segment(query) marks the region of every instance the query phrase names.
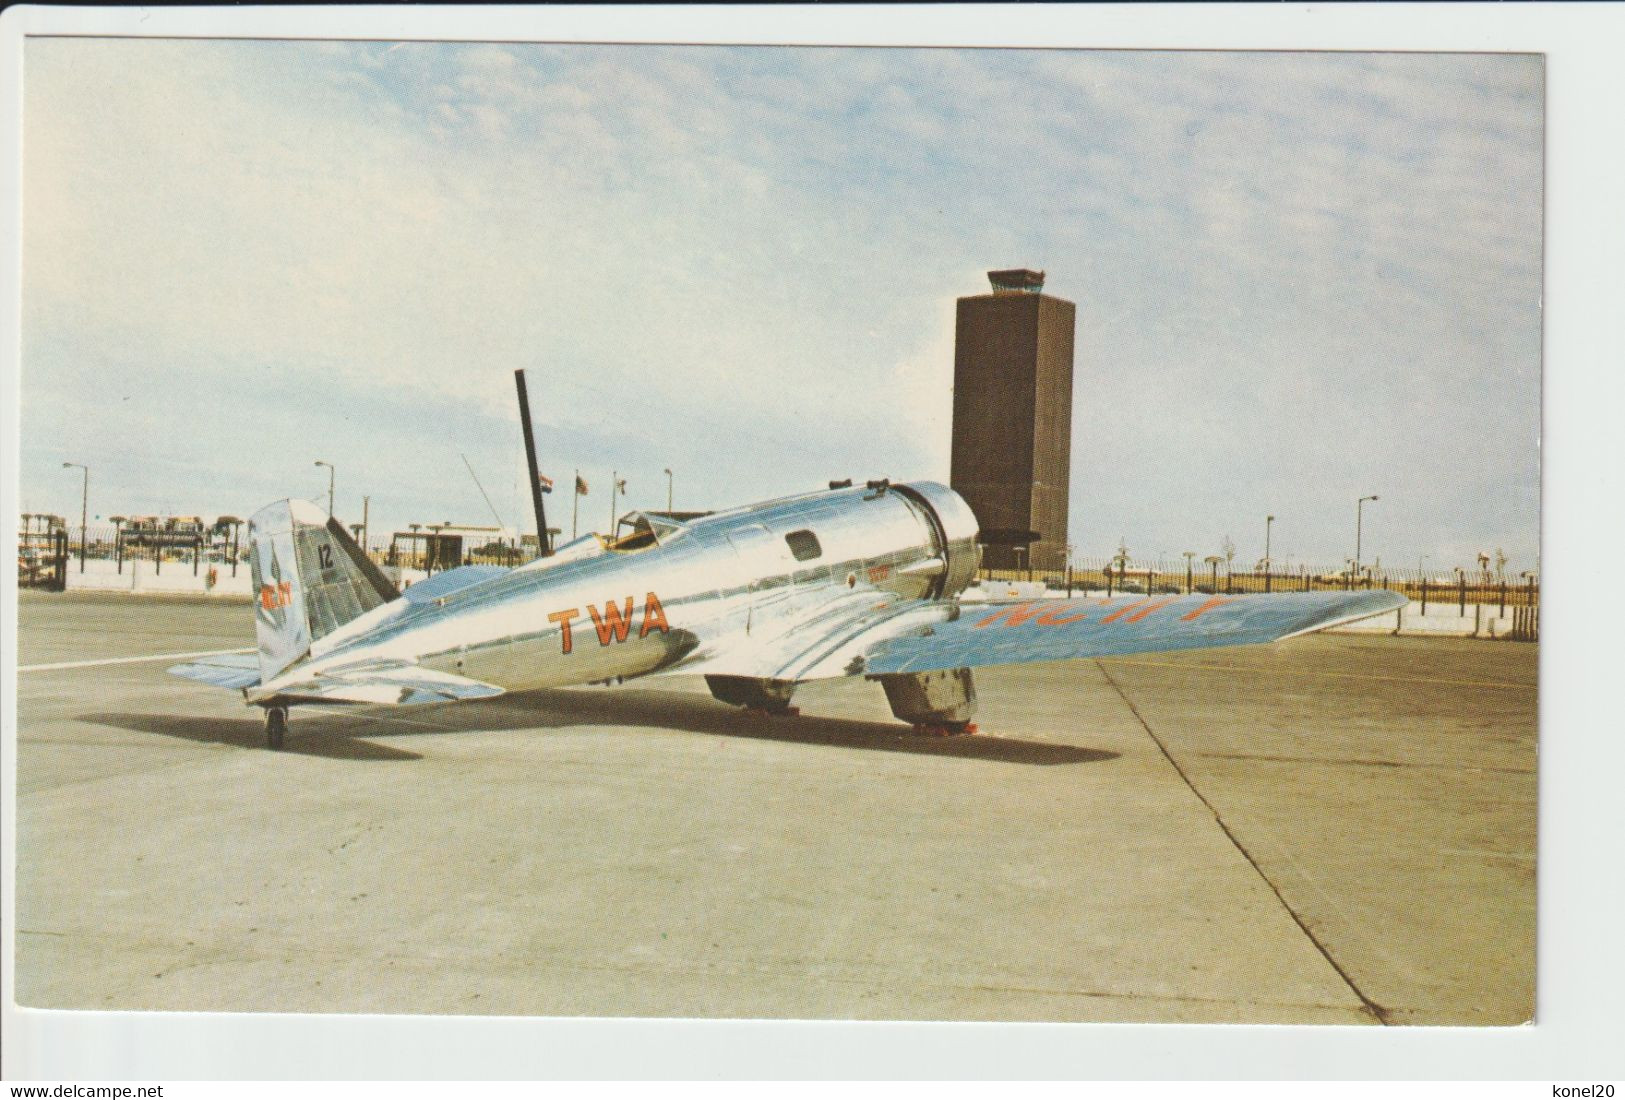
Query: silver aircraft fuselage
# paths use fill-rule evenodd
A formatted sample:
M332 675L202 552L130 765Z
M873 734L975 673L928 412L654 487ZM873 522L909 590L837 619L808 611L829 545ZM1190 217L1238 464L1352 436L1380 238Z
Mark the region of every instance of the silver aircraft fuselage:
M858 605L879 608L954 597L972 581L978 562L976 519L959 494L935 482L831 490L781 499L679 522L648 512L629 516L631 533L618 540L591 534L560 547L556 554L437 595L433 577L312 642L308 658L246 690L249 702L274 701L289 684L340 671L403 662L513 690L609 681L691 666L726 667L729 656L778 648L794 653L795 638L824 636L801 628L851 614Z

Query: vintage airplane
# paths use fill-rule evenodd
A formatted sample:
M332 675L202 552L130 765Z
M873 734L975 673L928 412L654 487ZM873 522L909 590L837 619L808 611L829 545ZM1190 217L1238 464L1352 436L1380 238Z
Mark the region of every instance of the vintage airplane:
M613 681L654 674L701 674L717 700L787 715L796 685L819 678L860 675L879 681L897 718L936 733L973 731L973 667L1268 642L1395 610L1406 600L1392 591L1038 600L1012 604L960 602L979 565L978 522L963 498L940 483L875 481L761 503L681 521L663 513L630 513L609 537L588 534L518 568L471 565L448 570L399 592L336 520L304 500L277 501L250 518L257 653L208 658L171 668L178 675L237 690L265 712L268 745L282 747L290 706L300 704L418 704L491 697L507 691Z

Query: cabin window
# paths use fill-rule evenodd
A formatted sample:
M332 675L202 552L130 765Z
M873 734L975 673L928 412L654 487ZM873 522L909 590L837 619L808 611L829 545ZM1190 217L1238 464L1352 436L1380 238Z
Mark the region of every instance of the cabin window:
M821 546L816 536L812 531L804 529L788 533L785 537L787 543L796 561L809 561L820 557L822 553Z

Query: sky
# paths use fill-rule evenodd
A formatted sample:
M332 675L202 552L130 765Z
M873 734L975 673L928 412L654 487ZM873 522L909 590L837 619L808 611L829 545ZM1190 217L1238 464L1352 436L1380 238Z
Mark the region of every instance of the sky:
M512 373L527 370L553 526L571 527L571 473L587 479L580 526L605 527L611 470L628 481L627 507L664 507L669 466L677 508L714 508L820 487L830 478L948 479L955 298L985 292L990 268L1045 269L1048 292L1077 304L1070 539L1081 556L1216 554L1228 537L1245 563L1262 556L1268 514L1275 560L1335 565L1354 555L1356 500L1364 495L1363 560L1442 573L1501 548L1514 571L1535 567L1539 533L1543 68L1538 56L30 39L25 43L21 508L78 517L81 462L90 467L90 514L246 514L283 495L325 500L331 461L339 517L356 522L367 495L374 535L417 522L495 523L467 467L473 466L504 523L529 522Z

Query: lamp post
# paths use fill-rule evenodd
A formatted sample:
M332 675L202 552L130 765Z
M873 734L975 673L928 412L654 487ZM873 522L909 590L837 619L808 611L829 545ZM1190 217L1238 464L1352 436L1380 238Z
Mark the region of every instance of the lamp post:
M329 469L329 512L330 518L334 513L334 485L336 474L336 469L331 463L321 460L316 460L314 465L318 467L325 467Z
M1182 552L1187 561L1186 594L1189 595L1193 590L1193 560L1195 556L1195 551L1186 551Z
M1265 576L1265 590L1267 594L1272 588L1271 579L1272 570L1271 553L1271 534L1273 522L1275 518L1272 514L1266 516L1266 546L1264 558Z
M239 529L244 521L237 517L228 515L219 517L218 522L229 527L231 532L231 545L230 554L233 577L237 576L238 560L240 556L239 549Z
M63 462L63 468L79 468L83 471L82 498L81 529L79 563L79 570L82 575L85 571L86 541L88 498L88 467L83 464L68 462Z
M1363 509L1363 504L1367 501L1375 502L1379 499L1377 495L1362 496L1357 502L1357 526L1356 553L1354 559L1354 570L1357 574L1360 570Z
M668 480L668 492L667 511L668 515L673 511L673 471L669 468L664 468L664 472Z

